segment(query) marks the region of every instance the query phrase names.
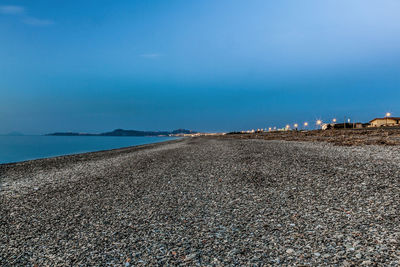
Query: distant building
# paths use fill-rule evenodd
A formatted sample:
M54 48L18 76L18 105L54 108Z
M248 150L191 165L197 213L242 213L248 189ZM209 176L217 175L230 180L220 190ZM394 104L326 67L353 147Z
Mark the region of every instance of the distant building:
M400 117L387 117L383 118L376 118L370 121L370 127L374 127L391 126L400 126Z

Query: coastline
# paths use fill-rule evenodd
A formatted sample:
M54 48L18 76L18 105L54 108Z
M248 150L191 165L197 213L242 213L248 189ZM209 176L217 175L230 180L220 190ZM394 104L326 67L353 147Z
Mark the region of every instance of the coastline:
M149 143L133 145L131 145L120 147L108 149L103 149L84 152L78 152L74 153L74 152L70 153L51 156L40 157L31 159L23 160L12 162L0 163L0 166L5 165L9 165L22 163L31 161L42 160L48 160L53 158L57 158L71 156L75 156L88 154L100 152L105 152L109 151L122 150L128 148L143 146L160 143L173 141L182 139L184 137L167 137L171 139L166 140ZM77 136L78 138L81 136ZM135 138L137 137L132 137Z
M397 265L399 257L399 210L400 148L384 146L343 147L321 142L309 142L199 137L174 140L133 147L51 158L4 165L0 165L0 180L6 183L0 191L0 265L137 265L243 265L272 264L297 265L301 264L322 265L370 264Z

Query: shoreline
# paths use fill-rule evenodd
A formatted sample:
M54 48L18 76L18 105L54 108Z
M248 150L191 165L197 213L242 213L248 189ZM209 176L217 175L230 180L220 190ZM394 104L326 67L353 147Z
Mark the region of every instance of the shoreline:
M170 137L175 139L161 141L145 144L122 147L117 148L100 150L94 151L82 152L67 154L51 156L25 160L13 162L4 163L0 163L0 168L3 166L8 165L12 165L25 163L33 161L44 160L50 160L54 158L62 158L72 156L77 156L81 155L83 156L87 154L99 153L104 152L121 150L150 145L154 144L158 144L166 142L170 142L180 140L184 138L185 137Z
M143 266L154 265L286 265L398 265L400 255L399 222L400 147L376 146L343 147L321 142L304 142L273 140L207 138L199 137L182 139L133 147L24 162L0 167L0 178L3 185L0 195L0 266L28 265L50 266L81 265Z

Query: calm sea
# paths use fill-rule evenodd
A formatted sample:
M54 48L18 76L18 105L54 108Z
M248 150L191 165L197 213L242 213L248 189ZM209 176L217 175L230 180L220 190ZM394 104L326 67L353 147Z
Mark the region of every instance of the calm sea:
M176 139L177 138L163 137L117 137L77 136L0 136L0 164L50 157L64 155L96 151L127 147L159 142Z

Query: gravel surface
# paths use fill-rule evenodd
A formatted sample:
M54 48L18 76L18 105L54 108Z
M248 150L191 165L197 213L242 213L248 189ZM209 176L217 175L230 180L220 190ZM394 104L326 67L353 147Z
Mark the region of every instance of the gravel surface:
M173 265L202 266L245 265L256 266L267 265L400 266L400 147L374 146L344 147L324 143L204 138L193 138L133 148L32 161L16 164L0 165L0 266L142 266Z
M346 146L378 145L395 146L400 146L400 127L382 127L380 128L345 129L316 130L298 131L294 130L284 131L279 131L247 133L231 133L220 137L225 138L250 139L278 140L295 141L328 142L335 145Z

